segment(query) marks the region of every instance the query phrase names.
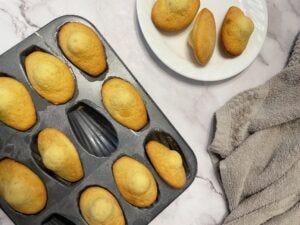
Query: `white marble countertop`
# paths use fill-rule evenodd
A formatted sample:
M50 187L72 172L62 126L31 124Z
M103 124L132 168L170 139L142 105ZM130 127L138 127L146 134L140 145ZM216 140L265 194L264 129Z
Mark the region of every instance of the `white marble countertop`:
M4 52L53 19L66 14L74 14L82 16L93 22L150 95L178 130L194 151L198 160L198 172L197 177L191 187L150 223L153 225L163 225L167 224L180 225L213 225L220 224L227 212L225 198L215 176L209 156L206 150L211 138L211 125L214 112L233 96L239 92L263 83L282 69L285 63L294 38L300 27L300 0L268 0L269 22L268 34L261 52L252 65L239 75L227 81L212 84L189 80L179 76L161 64L157 58L148 50L138 27L135 9L135 0L27 0L0 0L0 26L1 32L0 53ZM0 209L0 225L13 225Z

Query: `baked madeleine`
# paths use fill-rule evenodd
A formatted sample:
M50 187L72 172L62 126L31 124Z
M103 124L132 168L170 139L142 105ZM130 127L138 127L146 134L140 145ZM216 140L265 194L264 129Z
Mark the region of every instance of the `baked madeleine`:
M35 51L28 55L25 59L25 66L27 75L30 82L33 88L44 98L50 102L54 104L60 104L64 103L68 101L73 97L75 90L75 83L74 78L71 73L67 65L63 63L60 59L50 54L40 51Z
M254 30L254 24L250 18L246 16L245 15L238 7L232 6L234 7L230 7L227 13L223 22L221 34L222 40L223 45L227 53L228 53L233 56L237 56L241 54L245 49L248 43L250 37Z
M121 208L118 202L114 196L110 192L103 188L95 186L89 187L82 192L80 196L79 205L81 213L85 220L89 225L125 225L125 219Z
M199 64L204 65L208 63L213 54L215 46L216 40L216 26L215 22L214 17L211 11L206 8L203 8L198 15L194 25L193 29L190 34L189 39L189 43L193 50L196 59Z
M95 31L89 27L81 23L75 22L69 22L62 26L58 34L58 39L59 45L63 52L69 60L79 68L85 72L92 76L97 76L101 74L107 67L105 51L102 43Z
M163 31L167 31L169 32L182 30L188 26L193 20L200 6L200 0L156 0L156 1L152 9L152 13L151 17L154 24L157 28Z
M126 201L135 206L143 208L143 207L147 207L153 204L157 198L157 185L155 180L152 174L148 168L138 161L134 159L127 156L123 156L116 161L113 165L113 175L119 191Z
M149 141L146 145L146 152L152 164L162 179L169 185L174 188L178 189L183 188L186 183L186 173L183 164L182 158L180 154L175 150L171 150L164 145L156 141Z
M35 124L37 119L36 116L36 111L31 97L29 93L22 83L12 78L8 77L0 77L0 121L9 126L13 128L21 131L25 131L31 128Z
M0 161L0 197L3 197L6 202L15 210L21 213L26 214L35 214L41 211L45 207L47 200L47 192L44 184L40 178L30 169L24 165L13 160L9 159L4 159Z
M133 130L137 131L141 129L146 125L148 120L146 108L144 104L143 100L141 96L134 86L128 82L122 79L118 78L113 78L104 82L101 92L102 96L102 100L105 107L112 117L117 121L124 126Z
M66 135L60 131L54 128L44 128L38 135L37 144L38 142L38 150L41 156L43 163L45 167L53 172L57 175L66 180L70 182L75 182L79 180L83 177L83 170L81 162L77 151L72 143Z

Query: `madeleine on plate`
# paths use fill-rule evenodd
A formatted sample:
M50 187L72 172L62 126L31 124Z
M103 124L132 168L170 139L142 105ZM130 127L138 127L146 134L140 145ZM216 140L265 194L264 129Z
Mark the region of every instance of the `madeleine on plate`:
M194 52L195 57L198 63L202 65L206 65L209 61L213 54L214 48L215 48L216 38L216 26L215 22L214 17L211 11L206 8L205 8L201 10L196 19L193 29L190 34L189 39L189 43L192 48Z
M254 30L254 24L250 18L246 16L245 15L238 7L233 6L231 7L230 7L227 13L223 22L221 34L222 39L222 43L227 53L228 53L233 56L237 56L241 54L245 49L248 43L250 37Z
M157 28L163 31L167 31L169 32L182 30L188 26L193 20L200 6L200 0L156 0L156 1L152 9L152 13L151 17L154 24Z

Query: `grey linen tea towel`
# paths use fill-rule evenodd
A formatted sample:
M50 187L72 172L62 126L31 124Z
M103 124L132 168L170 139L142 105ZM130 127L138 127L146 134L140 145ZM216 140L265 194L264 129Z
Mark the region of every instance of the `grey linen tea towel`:
M240 93L223 106L216 114L216 131L213 141L208 150L215 164L219 169L221 180L228 202L230 213L224 221L223 225L300 225L300 36L299 33L286 67L280 73L264 84L256 88Z

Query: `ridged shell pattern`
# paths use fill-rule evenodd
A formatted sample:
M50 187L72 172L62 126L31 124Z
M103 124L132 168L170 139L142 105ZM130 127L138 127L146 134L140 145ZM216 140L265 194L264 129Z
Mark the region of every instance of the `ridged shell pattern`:
M90 106L84 103L79 103L68 111L68 118L74 133L82 146L91 154L98 157L106 157L111 155L117 148L118 143L118 139L117 134L112 124L100 113Z

